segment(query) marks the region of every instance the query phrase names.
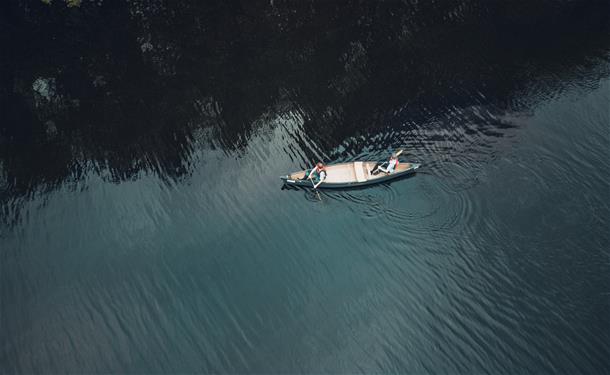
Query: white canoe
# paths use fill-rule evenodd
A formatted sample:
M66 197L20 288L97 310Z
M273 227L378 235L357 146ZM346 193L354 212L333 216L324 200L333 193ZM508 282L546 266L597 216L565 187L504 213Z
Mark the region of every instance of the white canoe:
M382 172L375 174L371 174L371 170L376 166L377 162L367 161L358 161L354 162L335 164L326 166L327 177L317 188L342 188L355 187L379 183L410 174L415 172L421 165L417 163L409 163L403 162L399 163L395 170L389 174ZM312 180L302 180L305 176L305 170L292 173L289 175L279 177L288 185L308 187L313 187Z

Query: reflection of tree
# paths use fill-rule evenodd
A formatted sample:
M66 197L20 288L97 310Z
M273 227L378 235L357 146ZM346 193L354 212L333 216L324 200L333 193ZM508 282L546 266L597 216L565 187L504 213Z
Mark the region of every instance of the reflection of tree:
M1 102L3 117L0 127L0 165L5 194L19 194L35 184L60 182L69 177L77 178L86 164L109 170L115 179L128 178L143 169L158 169L161 175L172 179L189 172L185 166L195 129L213 127L225 148L238 149L247 138L252 122L279 100L290 101L307 115L306 129L319 145L331 148L343 138L387 119L390 112L406 104L431 108L448 105L470 105L475 91L485 90L486 98L501 106L542 76L541 67L560 79L546 82L549 91L571 70L607 50L608 13L600 2L570 2L563 4L544 1L521 3L447 1L438 6L430 2L279 2L225 2L135 0L128 2L84 2L78 7L68 7L61 2L13 2L3 5L4 21L11 37L1 40L5 56L12 56L3 67Z
M81 4L82 0L63 0L67 7L79 7ZM52 0L40 0L44 3L48 5L52 3Z

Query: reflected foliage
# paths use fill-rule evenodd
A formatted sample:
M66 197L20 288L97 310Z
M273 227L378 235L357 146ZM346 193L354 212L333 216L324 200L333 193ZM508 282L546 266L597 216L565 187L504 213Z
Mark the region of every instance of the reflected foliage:
M213 139L215 145L237 153L246 144L254 122L280 103L288 103L303 114L305 129L320 147L331 150L345 138L396 121L396 112L406 108L411 121L422 121L440 107L477 105L480 101L502 108L526 107L537 97L551 94L574 76L607 74L609 11L606 1L543 1L519 2L461 1L432 2L428 1L179 1L133 0L88 2L69 8L64 2L12 1L1 4L3 32L2 84L0 88L0 164L2 201L41 186L52 186L67 179L78 179L87 170L109 171L110 179L121 180L134 177L142 170L155 170L165 178L176 179L188 173L193 144ZM536 95L525 94L536 89Z

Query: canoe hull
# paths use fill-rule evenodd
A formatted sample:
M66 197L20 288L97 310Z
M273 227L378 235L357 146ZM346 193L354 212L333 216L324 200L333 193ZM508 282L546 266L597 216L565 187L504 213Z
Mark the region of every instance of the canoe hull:
M324 182L319 185L318 189L324 188L325 189L341 189L359 187L372 185L382 183L402 177L404 177L415 173L420 166L418 163L407 163L411 165L406 169L388 174L381 172L380 176L369 179L365 181L352 180L342 181ZM305 180L294 178L294 175L303 172L297 172L287 176L282 176L280 177L286 185L312 188L313 184L311 180Z

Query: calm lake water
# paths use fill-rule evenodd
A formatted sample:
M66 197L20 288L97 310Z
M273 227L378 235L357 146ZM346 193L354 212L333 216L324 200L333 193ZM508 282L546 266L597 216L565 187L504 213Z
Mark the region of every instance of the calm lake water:
M610 13L608 2L433 2L323 2L169 3L151 0L89 3L69 8L62 1L3 4L1 21L4 26L0 131L0 373L462 373L601 374L610 372ZM283 187L278 176L324 161L381 160L400 147L405 150L401 160L422 162L419 172L412 177L364 189L316 192Z

